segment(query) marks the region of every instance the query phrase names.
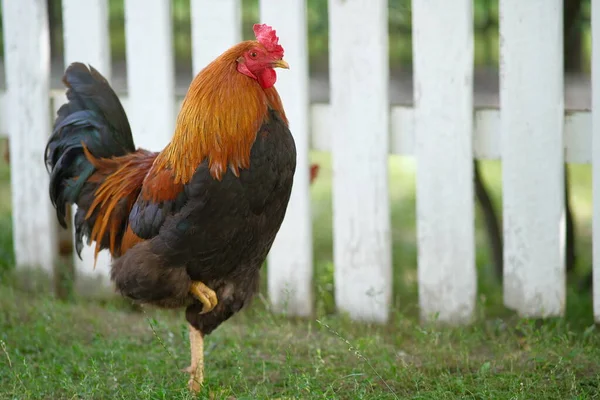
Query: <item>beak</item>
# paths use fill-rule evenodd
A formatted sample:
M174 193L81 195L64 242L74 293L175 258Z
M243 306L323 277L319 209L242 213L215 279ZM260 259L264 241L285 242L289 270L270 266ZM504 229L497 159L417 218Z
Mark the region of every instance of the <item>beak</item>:
M272 62L271 64L273 68L280 68L289 69L289 65L285 60L281 59L282 60L277 60Z

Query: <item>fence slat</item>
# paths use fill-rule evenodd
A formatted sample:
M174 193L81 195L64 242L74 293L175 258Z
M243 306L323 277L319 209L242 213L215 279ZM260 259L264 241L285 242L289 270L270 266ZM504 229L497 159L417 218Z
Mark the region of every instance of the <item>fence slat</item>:
M109 41L108 18L108 7L107 0L62 0L65 67L72 62L77 61L92 65L96 69L110 82L111 76L110 50Z
M565 304L564 238L565 234L563 148L564 109L563 103L562 0L500 0L500 37L501 77L500 81L503 191L504 229L504 303L524 316L537 317L563 315Z
M171 2L162 0L125 0L125 19L127 74L128 90L131 103L129 118L133 133L136 146L155 151L161 150L169 141L173 133L175 124L174 93L174 65L172 45L172 33Z
M599 2L596 0L592 2L591 20L592 40L592 134L592 144L593 198L593 292L594 316L596 323L600 322L600 6Z
M311 314L313 309L312 282L313 271L312 236L312 224L310 208L309 175L309 124L308 65L306 7L305 0L260 0L261 21L270 25L275 29L285 50L284 58L290 65L290 70L282 70L278 72L278 80L276 86L281 96L295 141L297 152L297 163L292 194L285 219L273 245L268 258L268 285L270 301L274 309L295 315L307 316Z
M23 0L19 1L3 0L2 5L5 48L6 77L10 117L8 123L10 139L13 238L17 266L38 266L51 273L57 254L57 229L56 218L48 194L48 175L43 161L45 144L50 132L49 74L50 74L49 34L46 2L38 0Z
M435 314L440 322L455 323L466 323L472 318L476 296L476 288L472 146L473 112L473 14L472 0L456 0L450 8L445 0L412 2L414 84L415 102L414 120L415 128L415 151L417 166L417 221L419 301L422 319L431 319Z
M107 0L62 0L63 16L63 34L64 40L65 68L71 63L77 61L89 64L96 69L110 82L111 76L111 62L109 42L108 15L108 7ZM110 282L110 255L108 251L103 251L99 254L95 270L94 266L94 254L93 247L85 245L81 254L81 259L74 253L74 263L78 276L94 277L99 279L108 286ZM53 117L61 105L67 100L64 96L60 102L55 103ZM76 212L77 206L73 204L72 215Z
M228 48L241 41L241 7L240 0L191 0L191 22L192 56L193 71L194 75Z
M386 0L329 0L330 75L333 139L332 143L333 183L334 254L335 272L335 296L338 309L348 313L354 319L384 322L388 319L392 288L389 195L388 190L388 156L389 104L388 81L389 74L388 57L388 5Z

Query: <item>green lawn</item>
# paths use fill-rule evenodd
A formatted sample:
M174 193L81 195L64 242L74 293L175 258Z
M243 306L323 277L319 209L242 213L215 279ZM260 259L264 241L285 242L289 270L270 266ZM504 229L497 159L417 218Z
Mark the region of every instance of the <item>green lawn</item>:
M600 337L592 320L590 293L570 287L566 318L543 321L520 320L502 306L501 289L492 277L479 215L477 221L477 263L480 274L477 318L473 326L457 328L426 326L418 323L414 203L414 163L409 159L390 157L390 194L392 202L394 266L394 307L390 324L382 326L354 323L336 313L333 299L330 164L327 154L315 153L311 157L322 164L321 174L312 189L315 246L315 267L316 317L305 319L289 319L269 313L264 290L252 305L209 336L206 342L206 385L199 398L226 399L320 398L325 399L451 399L458 398L497 399L584 399L597 397L600 390ZM179 370L189 363L186 323L182 314L151 309L134 310L125 300L93 301L80 297L66 303L55 299L37 275L12 270L8 176L8 167L0 166L0 262L0 399L191 399L186 388L187 376ZM590 269L590 168L575 165L572 194L577 213L580 255L577 276ZM499 163L485 163L484 174L491 186L495 202L500 201Z
M271 315L258 299L254 306L225 324L207 339L206 359L207 379L201 398L268 399L272 398L373 399L411 398L450 399L459 397L501 399L543 399L592 398L599 390L600 339L594 328L575 330L563 321L551 321L539 324L529 321L518 322L513 318L479 320L473 327L456 329L437 329L417 326L412 316L396 311L392 323L384 328L354 324L339 316L321 315L316 319L294 321ZM191 399L185 388L187 376L177 370L188 365L187 332L181 316L163 312L131 313L111 304L62 304L43 294L26 293L3 286L0 290L0 345L0 393L7 399Z

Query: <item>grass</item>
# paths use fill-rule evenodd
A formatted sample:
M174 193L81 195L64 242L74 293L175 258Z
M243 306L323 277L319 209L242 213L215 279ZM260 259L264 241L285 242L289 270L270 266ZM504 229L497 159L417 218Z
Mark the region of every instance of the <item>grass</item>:
M321 174L312 189L315 256L315 317L303 319L287 318L269 312L264 289L251 306L220 327L206 339L206 384L199 398L212 399L406 399L492 398L497 399L586 399L600 396L600 337L593 322L590 294L570 284L566 317L541 321L519 319L502 306L501 287L493 280L480 216L476 220L479 290L476 319L469 327L447 327L419 324L416 277L414 165L411 159L390 157L390 196L392 207L394 283L394 305L390 323L384 326L356 323L335 312L332 255L331 206L331 168L328 154L312 153L312 159L322 165ZM11 246L8 168L0 163L0 225L6 228L0 230L0 294L0 399L192 399L186 388L187 376L178 370L187 366L189 356L185 321L181 313L144 308L136 311L122 299L98 301L79 296L69 301L58 301L47 289L50 285L33 272L14 271ZM590 269L591 175L589 166L571 166L574 203L577 217L579 264L575 279ZM485 162L483 172L498 206L501 200L499 163Z
M391 325L383 327L354 324L340 316L324 315L318 319L292 320L272 315L257 301L253 307L240 314L208 338L206 351L207 383L199 398L269 399L275 398L348 399L383 399L406 398L433 399L455 398L534 399L594 398L599 389L600 340L593 326L581 332L574 331L563 319L538 323L510 318L483 320L468 328L447 328L421 327L409 316L396 311ZM0 390L4 398L31 399L186 399L191 397L185 390L186 376L177 370L185 366L188 359L187 333L181 316L163 312L130 313L112 305L60 303L43 294L32 294L4 287L0 291L0 336L3 352L0 364Z

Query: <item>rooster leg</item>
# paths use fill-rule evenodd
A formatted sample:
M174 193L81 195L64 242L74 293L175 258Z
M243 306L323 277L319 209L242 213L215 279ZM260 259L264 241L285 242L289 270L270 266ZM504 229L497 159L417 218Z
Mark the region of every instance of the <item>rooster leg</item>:
M204 369L203 336L201 332L189 324L189 334L191 354L191 365L184 370L190 374L190 378L188 382L188 389L193 392L198 392L203 384L204 374Z
M203 308L200 314L203 314L211 311L216 306L218 302L216 294L213 290L208 287L203 283L199 281L194 281L190 287L190 293L196 298L203 304Z

